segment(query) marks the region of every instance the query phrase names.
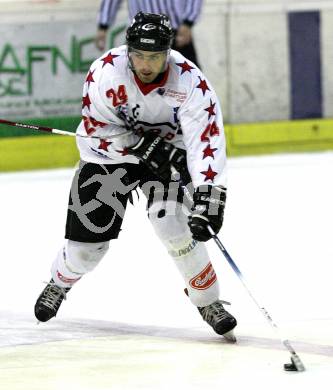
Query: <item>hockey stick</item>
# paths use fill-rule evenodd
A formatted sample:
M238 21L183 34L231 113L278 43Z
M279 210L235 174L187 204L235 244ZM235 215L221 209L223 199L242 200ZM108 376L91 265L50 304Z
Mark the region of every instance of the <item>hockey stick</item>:
M106 137L83 135L77 134L73 132L66 131L48 127L44 126L40 126L27 124L24 123L14 122L8 120L0 119L0 124L8 125L10 126L28 129L39 131L48 132L54 134L65 135L75 137L87 138L98 139L110 139L119 138L130 134L133 133L129 130L122 133L113 135Z
M227 251L220 240L215 233L209 224L207 227L212 237L216 244L219 248L227 261L238 277L246 290L256 305L273 328L277 332L282 343L291 354L291 360L297 371L304 371L305 367L296 352L287 339L281 337L279 329L277 325L272 318L266 309L258 303L257 299L256 299L251 291L248 287L240 270ZM285 364L284 367L287 370L293 371L291 365Z
M279 336L281 342L289 352L291 355L291 364L284 364L284 369L287 371L305 371L305 367L295 350L290 343L290 341L282 337L278 327L268 312L264 307L260 305L247 285L244 279L243 275L236 264L233 260L212 228L209 224L207 226L208 230L217 246L221 251L223 255L240 280L246 290L256 305L273 328ZM171 167L172 175L176 178L178 175L178 181L184 193L189 201L193 202L193 198L188 189L183 183L177 170L173 166Z

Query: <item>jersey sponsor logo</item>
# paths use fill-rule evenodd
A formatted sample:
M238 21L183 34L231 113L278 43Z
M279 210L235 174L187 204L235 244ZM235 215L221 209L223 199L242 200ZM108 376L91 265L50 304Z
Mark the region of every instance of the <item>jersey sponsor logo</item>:
M186 92L182 92L176 91L172 89L168 88L165 93L164 96L167 96L172 98L176 100L177 102L182 103L186 100L187 96L187 94Z
M197 275L193 278L191 279L189 283L191 287L198 290L202 290L207 289L216 282L217 279L215 271L210 261L207 266Z

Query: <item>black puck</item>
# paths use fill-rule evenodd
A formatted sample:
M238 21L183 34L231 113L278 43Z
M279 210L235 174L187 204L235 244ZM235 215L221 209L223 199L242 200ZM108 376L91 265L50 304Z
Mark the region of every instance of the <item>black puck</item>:
M284 370L287 371L297 371L297 368L294 363L287 363L285 364L284 365Z

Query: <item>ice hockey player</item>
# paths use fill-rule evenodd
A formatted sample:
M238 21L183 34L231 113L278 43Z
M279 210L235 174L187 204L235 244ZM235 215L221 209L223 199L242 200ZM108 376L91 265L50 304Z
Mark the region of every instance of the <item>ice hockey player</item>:
M80 165L73 179L67 215L65 242L52 264L51 271L52 278L40 295L35 306L35 317L44 323L54 317L67 293L82 276L95 268L108 251L110 240L117 239L125 212L126 204L134 190L139 187L147 198L148 215L156 233L168 251L184 280L190 301L197 307L202 317L218 334L233 338L232 330L237 324L236 319L225 310L220 299L217 277L204 243L212 237L207 228L208 223L217 234L222 226L226 196L226 156L222 114L219 102L212 86L204 75L197 67L178 52L171 49L173 34L168 17L160 14L148 14L139 12L126 32L126 45L111 49L93 62L84 83L82 106L82 120L76 132L89 138L77 137L77 143L80 154ZM172 173L172 166L178 171L182 184L188 184L193 196L190 210L186 214L184 193Z

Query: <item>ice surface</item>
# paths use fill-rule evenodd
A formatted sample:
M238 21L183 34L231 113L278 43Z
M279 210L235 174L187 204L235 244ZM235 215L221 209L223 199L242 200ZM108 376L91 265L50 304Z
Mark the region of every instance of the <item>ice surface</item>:
M307 369L305 373L283 372L283 364L289 362L289 353L285 350L276 334L254 304L214 243L209 241L208 248L220 282L222 298L232 302L230 310L238 319L237 344L229 344L217 336L202 320L183 292L183 282L166 251L155 236L146 216L144 197L128 208L120 238L111 243L109 253L94 271L83 278L69 293L56 318L48 323L37 325L33 313L34 302L50 277L49 270L55 254L62 245L67 202L73 169L62 170L0 174L1 201L0 206L1 267L0 272L0 389L23 390L190 389L211 390L227 388L286 389L331 389L333 381L333 245L332 241L333 209L333 152L321 153L252 157L229 159L229 184L224 226L219 236L241 271L259 303L265 307L301 357Z

